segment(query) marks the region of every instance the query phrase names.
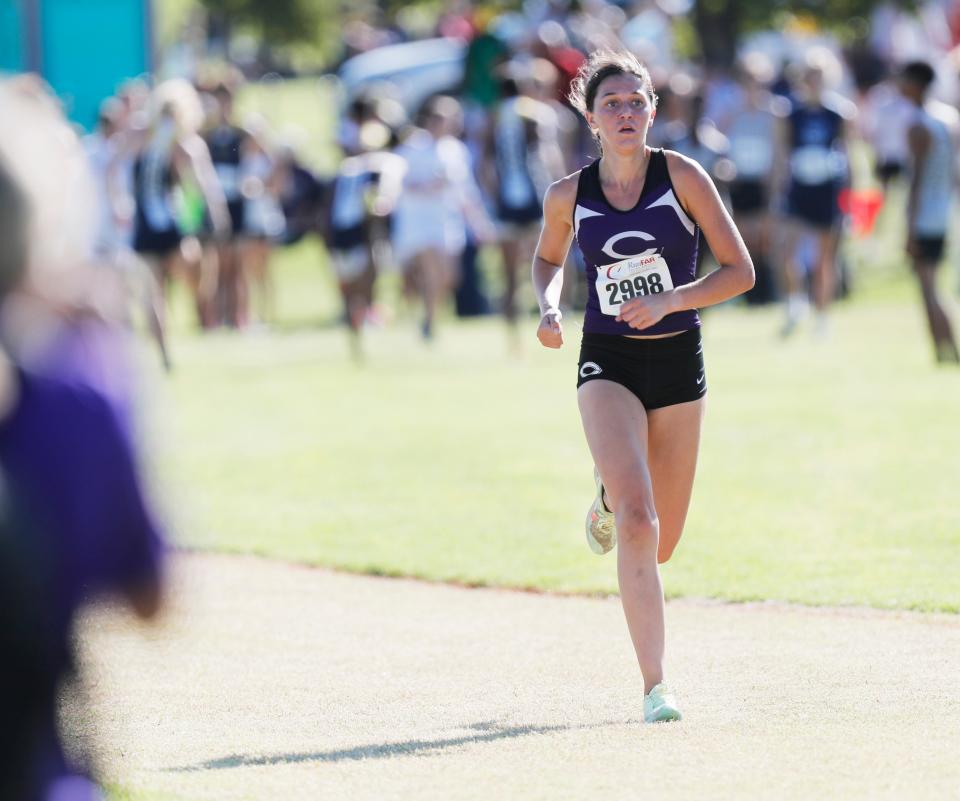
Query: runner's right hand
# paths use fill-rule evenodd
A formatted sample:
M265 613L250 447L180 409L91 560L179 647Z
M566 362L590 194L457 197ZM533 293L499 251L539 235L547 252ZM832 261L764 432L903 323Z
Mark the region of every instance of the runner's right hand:
M563 331L561 323L562 315L560 311L556 309L551 309L543 314L537 332L537 337L543 346L556 349L563 345Z

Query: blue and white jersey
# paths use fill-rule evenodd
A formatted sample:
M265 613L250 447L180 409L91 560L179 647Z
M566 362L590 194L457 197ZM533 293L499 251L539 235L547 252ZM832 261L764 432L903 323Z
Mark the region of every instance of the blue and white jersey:
M795 105L788 118L791 180L795 186L819 186L842 183L846 179L848 167L846 155L843 148L843 135L844 115L825 100L822 104L810 105L799 103Z
M913 228L919 236L942 237L947 229L955 175L955 138L958 125L958 115L955 109L935 101L929 101L921 108L915 108L912 119L912 125L920 125L928 131L930 142L920 171Z
M732 120L726 132L730 143L728 155L736 168L736 180L741 181L766 182L774 166L774 144L776 137L777 115L768 107L747 107L739 110Z
M242 129L229 125L222 125L208 132L204 138L208 146L212 162L225 197L228 203L238 202L242 200L241 181L241 162L243 145L247 133Z

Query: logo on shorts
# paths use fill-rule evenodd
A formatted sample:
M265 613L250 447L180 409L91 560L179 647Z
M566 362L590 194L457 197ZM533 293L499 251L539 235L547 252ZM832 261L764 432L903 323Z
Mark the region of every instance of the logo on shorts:
M579 374L581 378L586 378L598 375L602 373L602 368L594 362L588 361L589 362L584 362L580 368Z

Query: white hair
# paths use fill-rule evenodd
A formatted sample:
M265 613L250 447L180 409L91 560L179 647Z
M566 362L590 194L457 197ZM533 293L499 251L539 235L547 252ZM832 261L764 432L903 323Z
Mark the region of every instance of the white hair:
M90 257L96 225L95 189L85 153L75 130L68 124L57 101L42 82L32 75L0 80L0 119L17 122L0 126L0 158L25 198L29 211L26 245L26 268L30 283L50 298L63 298L77 283L83 265Z
M205 116L203 104L194 86L186 80L180 78L167 80L159 84L153 91L151 99L151 119L156 120L165 109L170 111L177 123L179 130L182 134L193 134L200 130L203 124Z

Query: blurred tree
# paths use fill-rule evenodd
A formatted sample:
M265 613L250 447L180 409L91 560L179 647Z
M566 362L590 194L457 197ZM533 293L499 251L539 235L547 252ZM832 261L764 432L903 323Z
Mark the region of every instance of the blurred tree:
M779 28L789 16L809 19L818 27L834 31L847 41L860 37L878 0L692 0L689 18L695 31L700 57L710 66L731 66L735 60L737 44L746 32ZM344 16L352 11L377 11L383 19L393 19L397 13L412 6L440 7L436 0L198 0L210 13L212 27L219 35L227 39L232 28L241 27L257 33L268 46L307 45L329 54L337 51ZM521 0L494 0L483 5L501 10L518 10L523 6ZM917 0L891 0L895 6L908 9L917 7Z
M236 25L247 26L257 31L267 43L274 45L297 43L315 43L338 27L339 5L335 0L201 0L219 30L226 31Z
M745 3L741 0L697 0L694 6L694 20L703 59L707 65L729 67L735 60L737 44L740 38L743 19L743 6L772 6L774 3Z
M812 19L817 26L840 33L841 39L851 39L862 33L867 19L877 4L876 0L695 0L692 14L704 61L709 65L729 67L735 59L737 43L743 34L750 31L779 28L785 14ZM916 0L894 0L894 5L907 9L916 7Z

